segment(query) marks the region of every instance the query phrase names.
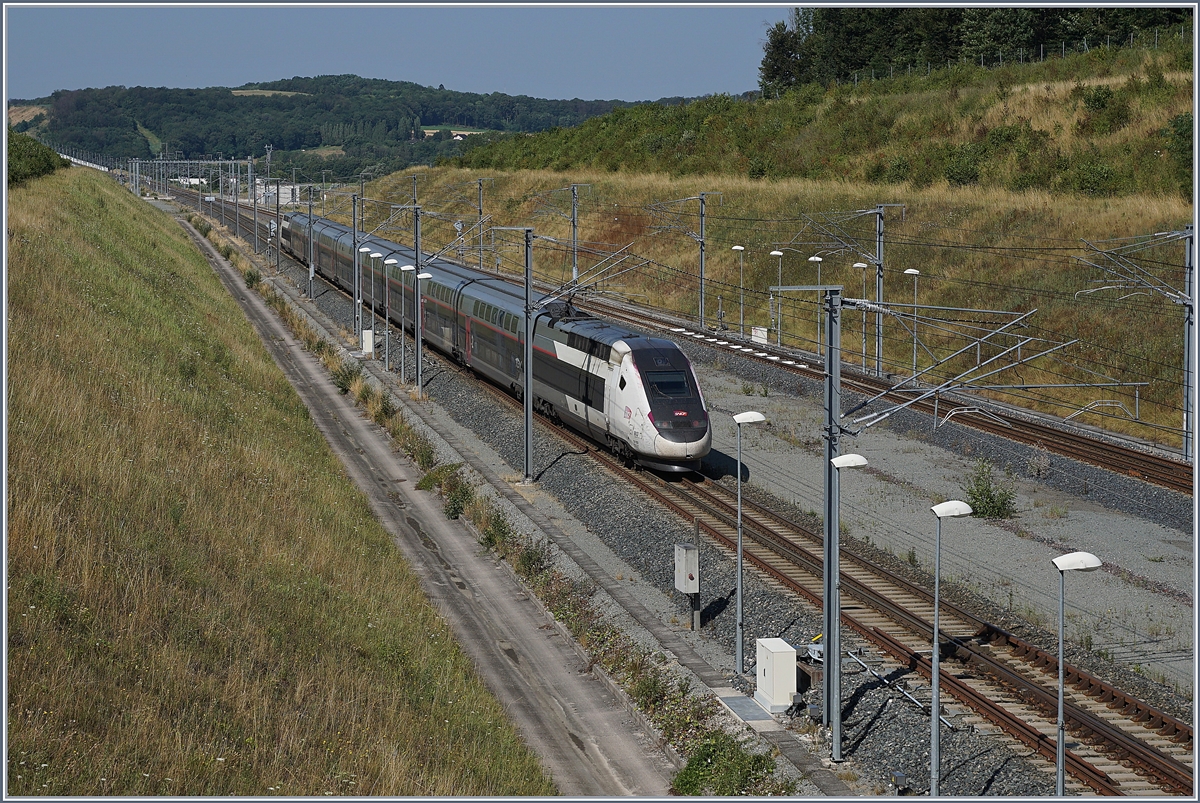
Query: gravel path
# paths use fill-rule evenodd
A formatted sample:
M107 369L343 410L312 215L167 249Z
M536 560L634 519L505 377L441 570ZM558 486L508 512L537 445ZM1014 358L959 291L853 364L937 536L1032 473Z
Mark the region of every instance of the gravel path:
M1180 718L1191 720L1193 615L1191 500L1061 458L1052 458L1047 469L1041 454L949 424L933 432L928 418L908 412L843 443L843 452L857 451L869 459L869 467L843 474L841 514L846 541L919 576L932 567L933 503L957 497L977 455L1016 471L1019 516L1000 524L971 519L951 520L942 527L943 595L979 607L996 623L1052 650L1056 646L1057 576L1050 559L1073 549L1093 551L1105 561L1104 571L1067 578L1069 659L1142 695ZM744 492L801 514L821 509L821 394L816 385L693 343L682 344L695 363L713 415L715 444L705 470L718 481L732 483L735 429L730 414L753 408L766 414L770 423L744 430L743 455L750 476ZM613 577L626 578L646 605L672 623L689 619L685 598L673 591L673 544L693 541L691 529L630 493L621 483L596 471L586 459L539 435L535 440L536 493L551 517L576 531ZM886 793L892 770L905 772L914 791L928 788L928 718L898 692L848 663L844 676L844 751L847 761L837 773L864 795ZM1054 777L1001 739L967 726L942 735L943 795L1051 795ZM488 398L434 359L425 368L426 391L446 416L480 431L480 440L510 467L504 476L520 478L523 442L519 413L497 412ZM734 566L715 548L701 544L703 629L689 638L713 665L732 676ZM777 636L799 644L820 632L820 613L785 596L748 571L745 583L747 657L754 659L753 638ZM352 307L340 294L328 292L318 297L318 307L349 331ZM1087 496L1069 494L1069 487L1089 489ZM1027 476L1037 467L1043 480ZM797 717L797 730L811 730Z

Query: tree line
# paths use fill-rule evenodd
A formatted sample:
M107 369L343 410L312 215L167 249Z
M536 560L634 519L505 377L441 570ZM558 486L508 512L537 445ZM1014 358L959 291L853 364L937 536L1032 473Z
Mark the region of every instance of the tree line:
M424 128L458 127L513 132L534 132L556 127L569 127L629 103L615 100L545 100L525 96L467 93L403 82L340 75L290 79L246 85L237 90L260 90L252 95L228 88L182 89L113 86L101 89L61 90L42 100L9 100L10 105L46 105L50 112L18 126L57 148L82 150L113 158L154 158L166 147L173 158L197 159L205 157L242 158L263 155L268 144L277 154L278 163L311 164L315 169L320 157L304 156L300 152L331 146L341 149L335 169L355 173L368 162L385 162L394 169L454 154L460 145L443 136L426 143ZM150 144L156 140L163 144L158 150Z
M988 67L1003 62L1028 62L1094 48L1126 45L1151 46L1156 36L1179 36L1182 28L1191 29L1191 8L938 8L820 8L794 8L786 19L769 28L758 78L764 97L776 97L794 86L854 81L866 77L892 77L898 70L926 72L963 61Z

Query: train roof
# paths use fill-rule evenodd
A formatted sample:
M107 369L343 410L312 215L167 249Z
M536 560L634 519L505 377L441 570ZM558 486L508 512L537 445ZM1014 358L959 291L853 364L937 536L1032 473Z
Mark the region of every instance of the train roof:
M625 326L603 320L581 310L565 300L554 300L542 307L538 317L552 329L584 337L611 346L619 341L625 341L632 350L678 348L672 341L635 332ZM491 298L524 307L524 291L519 287L498 275L435 258L421 267L445 283L446 275L471 282L469 294L483 299ZM413 248L370 235L365 235L359 245L376 245L381 252L413 255ZM350 234L352 228L313 214L313 224ZM292 212L287 217L303 226L308 224L308 213ZM546 297L542 294L535 303Z

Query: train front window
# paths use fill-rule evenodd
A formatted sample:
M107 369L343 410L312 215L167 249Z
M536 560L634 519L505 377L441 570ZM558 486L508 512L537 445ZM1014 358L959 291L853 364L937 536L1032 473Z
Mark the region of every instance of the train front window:
M646 373L645 378L651 400L658 398L681 399L691 398L693 394L688 382L686 373L682 371L651 371Z

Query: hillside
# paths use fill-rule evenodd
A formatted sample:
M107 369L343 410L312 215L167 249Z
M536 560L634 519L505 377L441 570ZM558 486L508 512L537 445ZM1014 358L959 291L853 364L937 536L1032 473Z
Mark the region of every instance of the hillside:
M288 170L293 166L318 176L323 169L340 176L352 176L368 165L381 165L377 173L458 153L459 145L447 137L427 140L422 129L441 128L531 132L557 126L571 126L625 104L621 101L549 100L495 93L466 93L402 82L343 75L288 79L229 88L179 89L120 86L57 92L44 99L9 101L9 123L55 146L80 150L115 159L157 157L160 141L175 158L196 159L223 154L225 158L264 157L267 144L274 148L273 165ZM305 151L330 147L343 149L341 158L307 157Z
M93 170L72 169L45 176L8 192L9 353L7 403L7 792L19 796L141 796L544 795L554 790L418 583L230 294L177 223ZM46 329L47 310L69 325Z
M861 297L866 276L854 263L870 259L876 252L875 205L895 204L885 209L884 298L900 312L884 322L884 368L905 375L910 369L912 338L908 328L914 284L906 269L919 269L919 304L1036 313L1019 332L1057 342L1080 338L1080 342L1033 366L1006 371L996 383L1088 383L1108 378L1149 385L1135 388L1060 388L997 392L997 398L1064 416L1099 399L1119 400L1129 412L1103 405L1078 419L1178 447L1182 400L1182 308L1161 296L1097 290L1102 273L1082 260L1096 258L1083 241L1105 248L1156 239L1146 235L1179 230L1193 218L1189 202L1175 194L1094 199L1087 196L940 185L917 189L880 184L800 179L758 180L734 176L675 176L605 171L480 171L446 167L425 171L420 187L425 248L453 250L455 219L471 224L477 217L461 189L485 178L484 211L493 226L533 226L535 233L534 270L556 286L571 280L571 184L577 184L581 276L618 249L625 258L591 291L648 304L694 319L698 309L699 193L706 193L706 324L738 329L741 274L745 273L745 326L772 326L770 284L808 284L818 278L809 257L822 256L821 282L843 285L847 297ZM920 325L922 342L942 355L965 345L955 320L967 319L994 326L1006 316L927 311ZM812 351L816 346L814 296L796 292L784 307L784 343ZM1131 253L1131 259L1171 284L1182 287L1183 244L1177 240ZM485 236L483 263L520 273L524 254L513 232ZM402 174L368 183L367 198L405 203L413 184ZM849 363L861 362L862 315L855 309L844 315L842 333ZM382 225L385 205L368 202L366 227ZM464 243L461 257L470 265L480 260L477 237ZM874 366L874 315L867 320L868 366ZM388 228L387 237L410 244L411 229ZM925 378L953 375L951 362ZM838 234L849 247L830 241L829 232ZM331 200L329 216L345 216ZM742 266L733 245L744 245ZM965 356L975 365L975 347ZM922 367L931 359L920 351Z
M720 95L677 107L646 106L619 109L573 128L504 137L502 141L475 146L450 164L481 170L584 169L690 176L735 176L772 180L791 178L884 184L915 189L948 185L1100 196L1181 194L1191 198L1193 89L1191 51L1175 43L1156 50L1095 48L1089 53L991 69L965 65L875 81L800 85L776 99L742 100Z

